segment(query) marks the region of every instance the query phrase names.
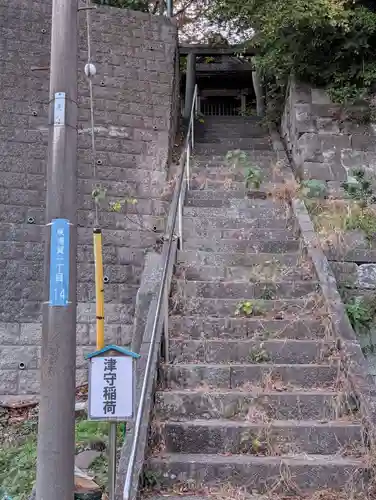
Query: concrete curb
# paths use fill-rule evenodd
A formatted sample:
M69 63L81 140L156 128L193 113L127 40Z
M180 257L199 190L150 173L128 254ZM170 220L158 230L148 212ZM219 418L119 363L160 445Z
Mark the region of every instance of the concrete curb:
M329 313L333 333L338 342L338 346L341 354L344 372L348 378L356 400L359 405L363 423L368 431L368 442L374 446L376 445L376 388L372 378L367 374L367 364L356 335L350 323L337 287L337 283L328 261L322 249L306 206L302 200L295 198L291 200L292 212L296 219L299 231L303 240L307 254L312 261ZM289 161L282 142L278 132L274 129L270 131L274 149L279 156L285 155L285 159Z

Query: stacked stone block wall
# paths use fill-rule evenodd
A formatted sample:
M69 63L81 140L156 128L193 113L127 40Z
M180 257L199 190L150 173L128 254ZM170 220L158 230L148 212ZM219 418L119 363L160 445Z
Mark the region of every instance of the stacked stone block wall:
M368 119L370 115L369 109L365 104L345 108L333 103L324 90L312 88L307 85L291 81L288 90L281 125L281 134L297 175L301 180L316 179L327 183L329 195L341 203L345 200L346 194L341 185L355 169L360 168L376 176L376 127ZM353 297L373 298L376 288L376 244L360 230L348 230L327 246L324 249L345 301L349 300ZM367 349L368 344L376 345L376 328L367 335L361 335L359 341ZM376 356L369 352L368 359L371 373L376 377Z
M298 83L292 80L288 87L281 127L281 134L294 165L301 177L305 179L317 179L328 182L329 186L336 190L342 181L346 180L349 170L359 167L371 168L376 172L376 138L373 126L365 122L370 111L366 105L361 105L345 108L332 102L327 93L322 89L313 88L305 84Z
M100 214L104 243L104 271L109 280L105 287L106 341L126 346L130 344L135 300L146 252L153 247L163 227L169 204L161 198L167 175L168 160L176 131L176 112L179 107L175 90L177 41L176 29L168 19L142 13L104 7L92 11L92 58L97 67L94 88L97 180L107 191ZM49 98L49 70L36 68L48 67L50 58L51 0L0 0L0 328L0 395L29 395L38 393L41 337L41 304L43 300L43 257L44 248L48 102ZM79 95L78 198L77 375L79 383L86 378L85 354L95 346L95 294L92 238L93 214L92 191L95 185L91 144L89 88L83 72L87 57L85 11L79 13ZM111 211L110 202L126 202L120 213Z

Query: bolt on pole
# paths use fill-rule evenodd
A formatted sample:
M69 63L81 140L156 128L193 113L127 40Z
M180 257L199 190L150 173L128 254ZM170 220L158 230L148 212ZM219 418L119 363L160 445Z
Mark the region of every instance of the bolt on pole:
M48 151L45 244L45 302L43 306L42 348L41 365L41 394L39 416L36 500L73 500L74 492L75 369L76 357L76 344L77 216L76 183L77 171L77 104L78 0L53 0L52 17L50 84L49 143Z

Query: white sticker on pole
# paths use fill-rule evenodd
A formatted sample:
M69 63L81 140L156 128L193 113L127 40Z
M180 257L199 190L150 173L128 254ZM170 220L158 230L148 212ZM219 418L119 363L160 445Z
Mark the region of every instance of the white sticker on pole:
M92 358L90 363L89 400L88 417L93 420L119 421L132 419L134 410L134 359L129 356L100 356Z

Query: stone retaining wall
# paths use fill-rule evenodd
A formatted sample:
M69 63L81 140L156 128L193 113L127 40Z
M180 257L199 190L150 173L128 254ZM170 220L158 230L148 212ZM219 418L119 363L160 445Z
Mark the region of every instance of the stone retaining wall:
M159 233L163 230L168 203L161 198L167 175L167 165L176 130L176 118L179 107L175 81L177 42L176 28L168 19L104 6L92 12L92 50L97 69L94 86L98 182L107 189L107 198L100 215L104 238L104 273L110 279L105 289L106 311L106 341L126 345L131 341L134 306L146 252L155 245ZM45 184L49 71L31 71L32 67L49 66L51 0L0 0L0 332L0 395L38 394L43 270ZM78 194L79 207L77 345L78 383L86 379L86 363L83 356L95 346L95 295L92 239L93 205L91 194L94 186L91 147L88 86L83 71L87 58L85 12L80 13ZM128 200L122 214L110 211L109 202ZM26 370L19 370L20 363L24 363Z
M312 88L308 85L299 83L292 80L288 87L284 111L281 124L281 134L288 152L300 176L305 179L317 179L328 182L330 186L336 187L341 182L347 179L347 170L359 167L371 168L376 172L376 138L374 129L371 125L364 123L369 109L364 105L354 106L346 110L331 101L325 90Z
M376 127L368 121L369 109L366 105L353 106L347 109L332 103L325 90L312 88L307 85L291 81L288 90L280 132L297 176L302 180L316 179L326 183L329 195L344 202L346 195L341 185L355 169L361 168L376 175ZM337 238L334 244L323 247L345 301L355 297L370 298L376 292L376 245L373 239L369 240L361 230L348 230ZM371 344L376 345L376 329L368 335L358 337L364 349ZM376 355L368 353L370 371L376 378Z

